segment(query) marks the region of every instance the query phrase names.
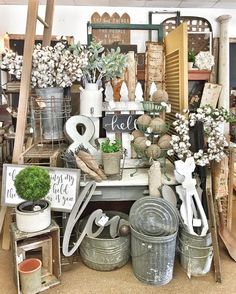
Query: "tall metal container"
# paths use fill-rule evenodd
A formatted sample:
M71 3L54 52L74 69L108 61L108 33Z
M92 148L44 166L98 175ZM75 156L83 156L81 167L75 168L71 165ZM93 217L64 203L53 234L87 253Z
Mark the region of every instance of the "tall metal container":
M175 255L176 242L177 232L173 234L166 236L157 236L159 237L145 235L137 232L131 226L131 251L133 271L135 276L141 281L145 283L156 285L164 285L171 281L173 276L173 270Z
M164 285L171 281L173 274L173 270L176 248L176 239L179 225L177 209L163 198L147 196L138 200L132 205L129 218L131 230L131 251L133 271L136 277L141 281L149 284L158 285Z
M55 87L50 88L36 88L35 90L37 95L41 97L42 101L45 105L41 111L42 127L43 139L48 140L58 140L63 139L64 134L63 131L63 121L65 108L64 110L63 108L64 92L63 88Z

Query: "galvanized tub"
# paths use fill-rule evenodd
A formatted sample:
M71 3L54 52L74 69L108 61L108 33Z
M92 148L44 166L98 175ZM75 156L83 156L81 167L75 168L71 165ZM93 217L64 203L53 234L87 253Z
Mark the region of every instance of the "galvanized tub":
M134 275L141 281L148 284L159 285L164 285L171 281L173 276L173 270L175 255L176 242L177 232L173 234L166 236L150 236L142 234L138 232L131 226L131 248L132 264Z
M110 271L121 267L125 265L128 261L130 257L130 233L126 236L119 236L113 239L111 237L109 231L109 227L105 227L101 234L95 238L85 236L79 247L81 257L83 262L89 267L96 270L103 271ZM110 211L105 214L110 217L115 215L119 215L122 219L128 220L128 215L120 212ZM87 217L79 222L78 230L78 234L81 233L87 221ZM93 231L96 231L98 227L94 223L93 227Z
M213 253L213 246L211 246L212 242L211 238L211 234L209 233L205 236L201 236L189 234L183 227L181 227L179 237L179 246L178 244L180 255L180 261L181 265L186 272L189 278L192 276L201 276L207 274L210 270L212 261Z

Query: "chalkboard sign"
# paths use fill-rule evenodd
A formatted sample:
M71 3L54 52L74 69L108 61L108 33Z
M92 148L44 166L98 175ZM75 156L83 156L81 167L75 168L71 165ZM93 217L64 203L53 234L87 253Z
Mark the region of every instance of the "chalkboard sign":
M63 211L71 211L72 208L76 200L78 194L80 175L80 171L76 169L61 168L47 167L42 168L48 169L51 179L51 187L49 192L45 198L50 201L52 210ZM3 206L14 206L18 204L24 200L17 195L14 184L14 180L16 175L24 168L29 165L25 165L3 164L2 190L2 194L1 201Z
M131 132L135 129L135 120L141 115L127 114L108 114L104 117L103 118L103 128L108 132L114 132L118 133Z

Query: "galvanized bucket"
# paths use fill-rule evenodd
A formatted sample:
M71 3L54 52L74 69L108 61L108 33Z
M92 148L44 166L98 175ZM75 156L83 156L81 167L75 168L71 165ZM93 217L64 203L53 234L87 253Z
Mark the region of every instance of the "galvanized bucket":
M98 237L94 238L87 236L85 236L79 247L81 257L84 263L89 267L96 270L103 271L110 271L123 266L127 263L130 257L130 235L126 236L119 236L113 239L111 237L109 231L109 227L105 227L101 234ZM120 212L106 212L106 215L110 217L117 215L126 220L128 220L128 215ZM78 234L81 233L87 221L87 217L79 222L78 230ZM93 227L93 231L96 231L97 227L94 223Z
M173 269L175 256L175 252L177 232L173 234L166 236L159 236L155 237L146 235L139 233L131 226L131 248L132 264L134 275L141 281L145 283L156 285L164 285L171 281L173 276Z
M192 276L199 276L207 274L210 270L212 261L213 253L213 247L211 246L212 242L211 238L211 234L209 233L205 236L201 236L189 234L183 227L180 227L179 242L178 248L180 253L180 261L181 265L186 272L189 278Z

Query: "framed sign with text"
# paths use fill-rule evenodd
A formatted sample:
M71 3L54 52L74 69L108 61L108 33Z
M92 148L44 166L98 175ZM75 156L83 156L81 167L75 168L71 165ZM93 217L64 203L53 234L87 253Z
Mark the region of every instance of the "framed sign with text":
M72 208L76 200L79 190L80 174L80 170L74 169L51 167L41 167L48 169L50 175L51 181L51 187L48 194L45 198L51 203L52 210L63 211L71 211ZM17 195L14 183L15 176L24 168L29 165L3 164L2 191L1 202L3 206L14 206L24 201L24 200Z

